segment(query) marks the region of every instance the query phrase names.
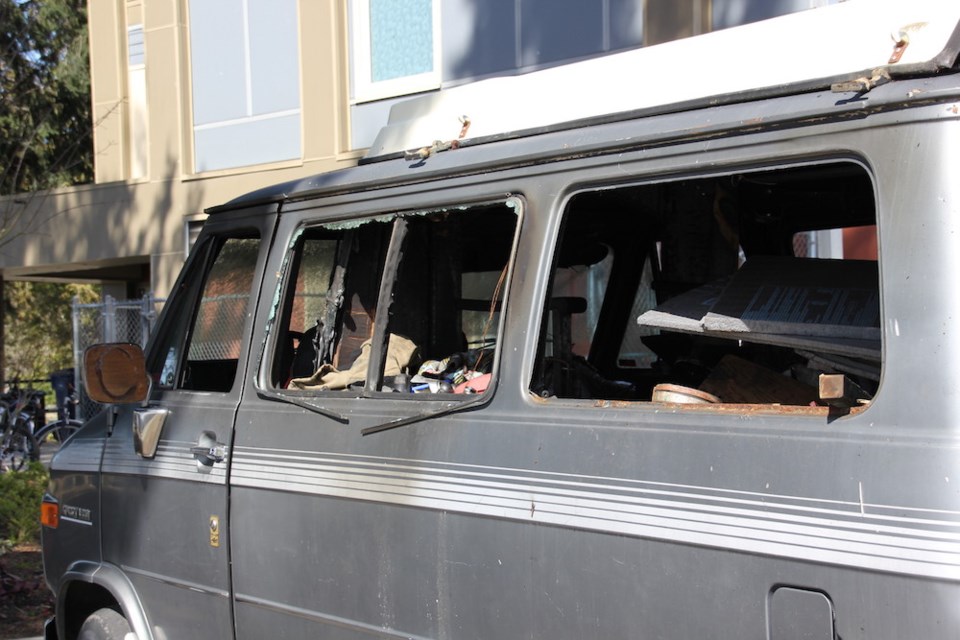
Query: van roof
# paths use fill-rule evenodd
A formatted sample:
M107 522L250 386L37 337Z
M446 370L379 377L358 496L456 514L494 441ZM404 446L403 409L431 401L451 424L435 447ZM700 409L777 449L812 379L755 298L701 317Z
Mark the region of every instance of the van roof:
M380 130L363 163L423 148L424 154L457 140L459 144L532 133L567 123L652 109L680 108L691 103L732 101L816 89L862 77L871 78L884 69L891 75L928 73L954 65L960 44L960 2L941 0L851 0L837 4L795 13L764 21L515 76L498 77L431 93L393 105L387 124Z

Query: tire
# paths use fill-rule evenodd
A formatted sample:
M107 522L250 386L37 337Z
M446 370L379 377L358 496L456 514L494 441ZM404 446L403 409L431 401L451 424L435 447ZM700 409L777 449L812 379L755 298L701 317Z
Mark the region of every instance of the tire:
M64 442L84 425L82 421L69 419L67 420L60 420L46 425L37 431L35 435L38 443L41 447L47 442L54 442L61 444Z
M96 611L86 619L80 629L77 640L124 640L126 635L132 631L124 616L113 609L105 608Z
M39 460L39 446L33 434L26 428L25 424L17 422L3 438L0 448L0 471L19 471L25 468L30 462Z

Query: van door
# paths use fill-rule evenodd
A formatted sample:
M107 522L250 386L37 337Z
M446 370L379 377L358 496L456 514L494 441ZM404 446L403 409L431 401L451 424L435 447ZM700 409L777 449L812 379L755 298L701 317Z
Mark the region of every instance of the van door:
M456 454L440 450L469 411L492 401L504 303L521 206L518 198L476 204L332 222L313 221L293 229L294 220L281 220L278 237L294 237L285 255L273 254L260 298L274 300L274 308L257 311L269 328L255 393L247 393L238 413L231 467L231 536L237 639L455 636L439 627L447 601L437 567L458 566L460 558L445 559L446 547L436 538L446 527L442 509L427 508L433 482L420 482L410 468L421 456L432 460ZM408 425L428 419L426 431ZM257 374L252 361L248 388Z
M233 638L226 525L228 512L226 478L235 411L240 401L245 358L249 346L252 317L265 253L275 216L231 216L227 221L214 218L195 247L165 309L147 357L147 367L154 383L150 407L134 409L164 422L156 453L135 454L129 409L118 416L114 433L108 441L103 462L103 558L123 571L137 593L156 638Z

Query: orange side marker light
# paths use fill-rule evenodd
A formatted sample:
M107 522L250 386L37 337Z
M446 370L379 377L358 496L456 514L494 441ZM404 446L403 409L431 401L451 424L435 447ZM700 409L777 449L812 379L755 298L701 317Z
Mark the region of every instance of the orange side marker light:
M56 502L45 501L40 504L41 506L40 521L43 526L53 529L57 528L59 524L59 504Z

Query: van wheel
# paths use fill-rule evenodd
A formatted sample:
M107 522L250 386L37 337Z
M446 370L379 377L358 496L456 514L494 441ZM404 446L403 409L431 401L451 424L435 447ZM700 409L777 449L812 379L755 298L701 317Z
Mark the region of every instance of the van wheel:
M105 608L96 611L85 620L79 631L78 640L124 640L125 636L132 630L123 615L112 609Z

